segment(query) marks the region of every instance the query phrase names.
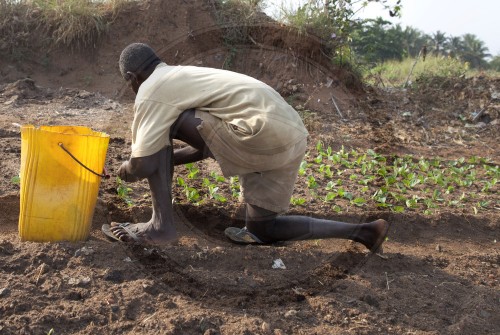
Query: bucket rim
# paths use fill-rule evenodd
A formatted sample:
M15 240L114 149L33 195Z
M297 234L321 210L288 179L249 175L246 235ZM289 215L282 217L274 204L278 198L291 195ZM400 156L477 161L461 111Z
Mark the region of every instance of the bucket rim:
M21 132L24 130L33 130L38 131L58 134L65 135L73 135L84 136L105 138L109 138L111 136L106 133L101 131L97 131L87 126L75 125L44 125L36 126L31 124L21 125ZM76 133L73 131L69 131L70 129L77 130ZM55 128L62 129L62 131L57 131ZM82 130L81 134L78 130ZM86 133L83 131L87 131Z

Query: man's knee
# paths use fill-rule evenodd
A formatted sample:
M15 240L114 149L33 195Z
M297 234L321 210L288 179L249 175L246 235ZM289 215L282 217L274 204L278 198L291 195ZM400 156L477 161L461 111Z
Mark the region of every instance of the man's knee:
M171 138L177 139L184 142L189 145L203 153L204 158L213 156L205 141L201 135L198 130L198 126L202 124L202 120L195 115L196 111L194 109L190 109L185 111L181 114L176 122L171 129Z

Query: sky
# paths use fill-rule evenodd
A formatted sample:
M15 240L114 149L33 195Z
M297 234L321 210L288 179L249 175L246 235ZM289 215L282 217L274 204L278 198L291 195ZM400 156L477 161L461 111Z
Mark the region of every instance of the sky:
M380 16L389 21L395 23L400 23L403 27L410 26L430 35L439 30L449 36L457 37L469 33L476 35L476 37L484 42L491 55L500 55L500 0L401 0L402 9L400 18L391 18L387 10L384 10L382 5L376 3L372 3L366 8L359 12L359 16L363 18L375 18ZM278 0L271 3L280 3L287 8L294 8L307 0ZM396 0L388 0L388 4L395 4Z

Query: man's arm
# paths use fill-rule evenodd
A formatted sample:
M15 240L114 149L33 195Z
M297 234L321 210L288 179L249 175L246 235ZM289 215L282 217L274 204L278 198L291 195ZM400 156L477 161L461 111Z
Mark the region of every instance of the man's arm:
M144 157L132 157L127 161L123 162L118 171L118 176L123 180L127 182L135 182L141 179L146 178L154 173L158 168L160 160L160 154L158 153ZM187 146L182 148L174 150L173 159L175 166L199 161L209 157L213 157L210 151L206 150L205 151L199 150L191 146Z
M174 158L174 164L175 166L199 161L209 157L214 157L208 149L208 148L203 151L195 148L191 146L186 146L179 149L175 149L173 154Z

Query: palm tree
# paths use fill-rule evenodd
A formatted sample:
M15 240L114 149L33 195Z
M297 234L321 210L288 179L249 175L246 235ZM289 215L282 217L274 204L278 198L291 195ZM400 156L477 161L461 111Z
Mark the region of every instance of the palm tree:
M443 47L447 40L446 34L438 30L432 36L431 40L433 48L433 52L436 56L442 54L443 50Z
M471 67L476 68L481 68L487 66L486 57L492 56L487 52L489 51L482 40L478 39L476 35L472 34L465 34L462 38L463 42L464 50L461 55L462 60L470 63Z
M500 55L496 55L491 59L489 63L489 67L493 70L500 72Z
M445 46L447 55L454 58L459 57L459 56L464 50L464 44L462 39L463 38L454 36L449 38Z
M417 56L422 47L426 43L425 38L421 31L413 27L407 26L403 32L403 41L407 56L413 57Z
M380 17L366 20L357 23L353 31L352 38L352 47L356 54L363 58L366 62L371 63L382 62L391 59L396 59L401 60L405 52L402 41L403 39L403 30L399 24L394 27L390 27L391 23Z

